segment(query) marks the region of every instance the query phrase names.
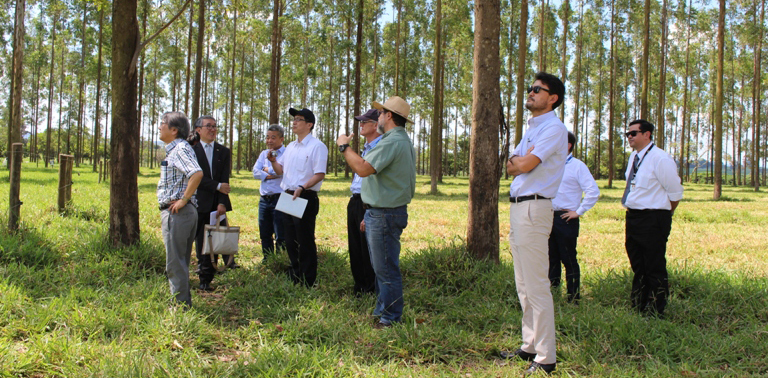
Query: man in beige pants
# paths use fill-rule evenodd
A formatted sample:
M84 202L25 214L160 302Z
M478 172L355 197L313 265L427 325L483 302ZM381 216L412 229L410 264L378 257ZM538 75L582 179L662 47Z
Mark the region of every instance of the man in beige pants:
M529 375L541 371L549 374L556 368L554 309L548 274L549 265L548 250L548 241L553 222L553 209L551 200L555 197L563 175L568 151L566 129L553 110L563 103L565 88L561 80L550 74L541 72L536 75L533 86L529 87L526 108L531 111L532 117L528 122L529 127L521 141L506 164L507 172L515 177L510 187L510 246L514 262L516 288L522 309L522 346L513 352L501 351L501 358L519 358L532 362L524 374Z

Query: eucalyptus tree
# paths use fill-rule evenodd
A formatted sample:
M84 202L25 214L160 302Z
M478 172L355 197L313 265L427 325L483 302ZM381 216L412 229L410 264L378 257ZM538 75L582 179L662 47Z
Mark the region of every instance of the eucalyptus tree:
M8 139L7 150L10 154L12 143L21 143L22 125L22 113L23 78L24 44L26 0L16 0L13 35L13 51L10 75L11 79L10 88L10 95L8 99L8 107L9 111L8 122ZM7 159L7 166L10 170L11 159Z
M723 111L723 99L724 47L725 43L724 39L726 4L726 0L719 0L719 10L717 40L718 45L715 103L714 113L715 121L715 130L714 141L715 145L714 162L714 184L713 198L718 201L722 194L722 163L723 153L722 149L723 125L722 115Z

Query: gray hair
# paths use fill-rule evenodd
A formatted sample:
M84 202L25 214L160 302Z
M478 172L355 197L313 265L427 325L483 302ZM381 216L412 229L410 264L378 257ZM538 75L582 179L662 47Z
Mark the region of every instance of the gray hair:
M268 131L273 131L278 132L279 136L282 138L284 138L284 129L281 125L277 124L271 124L267 130Z
M207 119L212 120L216 123L216 119L212 116L208 115L203 115L196 119L194 126L196 128L198 128L203 126L203 120Z
M178 112L175 111L171 112L166 112L162 115L161 120L168 125L169 129L172 127L177 129L177 138L186 140L188 138L190 131L190 124L188 119L183 112Z

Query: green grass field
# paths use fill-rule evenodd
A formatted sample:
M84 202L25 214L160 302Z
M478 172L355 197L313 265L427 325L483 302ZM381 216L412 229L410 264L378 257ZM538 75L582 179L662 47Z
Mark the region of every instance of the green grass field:
M233 176L231 223L242 227L240 268L217 276L215 293L193 293L192 311L168 311L169 289L164 274L164 254L155 194L159 171L144 168L139 176L142 245L116 250L107 244L109 190L87 166L75 169L72 204L65 216L56 213L57 171L26 163L22 175L22 231L15 236L0 231L0 377L246 377L495 377L520 376L527 363L501 361L496 352L520 346L520 314L507 238L509 222L507 195L509 181L502 182L499 212L502 265L469 261L463 248L466 231L468 178L447 178L438 196L428 196L429 177L418 177L417 195L409 207L409 227L404 231L402 260L406 304L403 324L387 330L372 330L373 297L354 297L346 252L346 209L349 180L330 176L321 190L317 237L321 255L316 289L295 286L281 272L288 259L284 254L262 266L257 222L258 184L246 169ZM685 197L675 215L668 248L671 294L665 320L643 318L629 310L630 268L623 245L624 220L620 200L624 182L615 182L615 189L603 189L607 182L601 180L601 200L582 220L579 244L583 298L579 307L566 303L564 292L555 293L559 376L666 377L725 377L768 376L768 195L745 188L725 187L723 201L712 201L712 186L685 185ZM0 172L0 220L5 230L8 205L8 171Z

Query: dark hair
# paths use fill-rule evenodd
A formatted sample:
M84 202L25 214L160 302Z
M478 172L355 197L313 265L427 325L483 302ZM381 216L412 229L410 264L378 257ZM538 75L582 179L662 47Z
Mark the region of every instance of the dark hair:
M216 119L212 116L208 115L203 115L196 119L194 126L196 128L198 128L203 126L203 120L207 119L212 120L216 123Z
M274 131L278 133L281 138L284 138L284 129L281 125L277 124L271 124L267 130L268 131Z
M557 101L553 104L552 108L553 110L559 107L563 103L565 96L565 87L562 81L557 77L551 74L544 72L538 72L535 76L534 81L539 80L544 84L548 86L549 93L553 95L557 95L558 97Z
M385 109L382 111L390 113L392 115L392 119L395 125L405 127L407 122L406 118L398 114L388 110Z
M167 124L169 128L176 128L177 132L177 138L186 140L189 136L190 130L190 124L188 119L184 113L180 112L167 112L162 115L161 120Z
M628 126L630 127L633 125L638 124L639 126L639 130L642 132L650 132L652 136L655 126L651 123L643 119L637 119L632 121L631 121Z
M189 137L188 135L187 141L191 146L195 146L200 140L200 136L196 129L191 131Z
M571 132L569 130L568 135L568 143L572 145L571 146L568 151L569 153L572 152L575 147L576 143L576 139L575 135Z

